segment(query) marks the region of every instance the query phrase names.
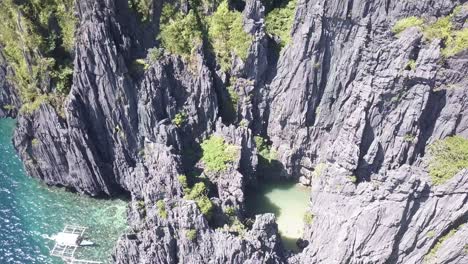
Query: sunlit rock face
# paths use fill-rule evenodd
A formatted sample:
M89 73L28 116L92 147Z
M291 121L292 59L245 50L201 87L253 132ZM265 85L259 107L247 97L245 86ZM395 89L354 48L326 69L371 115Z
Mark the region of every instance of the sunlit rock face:
M29 174L51 184L64 186L93 195L115 195L128 191L133 199L128 218L133 231L120 239L114 255L115 263L420 263L462 263L467 262L463 239L467 237L467 170L462 170L448 181L437 186L431 182L427 169L427 146L437 140L456 135L468 138L467 51L446 58L442 56L443 40L427 41L420 29L412 27L395 36L391 27L403 17L422 16L429 22L450 14L461 1L380 1L298 0L289 43L279 52L278 47L265 31L265 9L261 1L247 0L243 9L243 23L253 40L245 61L233 57L231 70L222 73L207 44L194 47L191 61L167 53L140 73L131 68L132 63L157 43L154 37L159 29L160 2L154 1L152 17L143 27L125 1L77 1L75 9L79 19L76 37L73 85L62 113L45 103L31 115L19 115L15 144ZM290 253L282 244L274 215L268 214L255 217L244 232L223 229L228 206L235 208L236 216L245 222L245 190L261 181L262 156L254 141L257 134L267 139L276 168L270 177L298 181L310 187L308 211L314 218L303 229L302 253ZM214 133L238 150L228 169L222 172L208 173L196 153L202 141ZM206 217L195 202L184 197L188 193L179 176L193 170L214 186L209 194L214 207L213 215ZM452 18L454 31L466 28L467 6L463 5ZM235 115L227 115L229 88L238 93ZM173 121L178 113L187 114L183 124L177 125ZM12 92L1 93L2 103L9 102ZM164 200L165 215L156 204ZM185 2L180 5L184 12L191 5ZM210 15L210 8L205 5L204 14Z

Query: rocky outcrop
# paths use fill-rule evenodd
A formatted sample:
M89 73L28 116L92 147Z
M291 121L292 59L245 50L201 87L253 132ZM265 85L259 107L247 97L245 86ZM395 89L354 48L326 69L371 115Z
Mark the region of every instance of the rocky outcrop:
M466 50L447 59L440 54L444 44L439 40L427 41L419 28L409 28L396 37L390 30L398 19L415 15L431 20L450 14L461 1L379 1L298 0L290 42L278 55L276 43L265 33L264 8L259 0L247 0L243 11L245 31L254 36L246 62L234 57L231 72L221 73L204 45L197 46L191 61L165 53L155 62L142 65L135 60L145 56L146 49L155 45L156 40L148 37L159 30L160 3L154 5L151 19L145 27L137 22L126 1L82 0L75 5L80 20L76 37L73 87L62 107L53 107L45 103L30 115L20 114L14 142L29 174L50 184L59 185L93 195L112 195L129 192L131 199L128 220L132 231L122 236L117 245L113 259L115 263L460 263L466 262L468 171L463 170L445 184L435 186L428 175L425 158L427 144L454 134L468 138L468 54ZM235 207L237 220L244 220L245 187L257 185L258 159L253 135L261 135L270 142L281 166L280 176L298 180L311 186L311 212L315 218L304 230L302 253L295 254L286 251L281 244L273 215L258 215L250 230L229 228L222 209ZM203 164L199 161L200 143L212 134L223 137L228 144L235 145L239 154L226 171L214 173L203 172ZM209 194L216 211L212 219L204 215L195 202L184 198L188 190L178 175L199 172L216 187ZM7 81L7 69L0 56L0 102L18 103ZM468 7L466 3L453 18L455 29L467 28ZM235 106L226 98L233 92L238 96ZM190 8L185 1L181 9Z
M7 64L6 60L2 51L2 47L0 45L0 118L7 117L16 117L20 108L21 103L20 102L19 97L15 88L11 83L9 79L12 73Z

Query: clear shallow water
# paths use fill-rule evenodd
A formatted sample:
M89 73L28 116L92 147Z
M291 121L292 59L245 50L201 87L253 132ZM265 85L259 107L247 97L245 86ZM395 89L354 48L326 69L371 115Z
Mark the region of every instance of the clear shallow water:
M71 193L58 188L49 188L37 181L25 175L22 164L17 156L11 142L15 121L10 119L0 119L0 264L49 264L64 263L58 259L49 255L49 248L53 247L53 242L45 238L63 230L64 224L75 224L89 227L87 234L98 246L79 249L77 256L82 258L107 262L118 237L126 229L126 202L122 200L98 200L77 194Z
M272 213L276 215L278 227L284 244L287 249L297 250L296 240L302 236L304 224L303 219L309 205L310 190L308 188L292 182L265 182L260 184L259 188L249 192L247 198L247 203L249 211L253 214Z

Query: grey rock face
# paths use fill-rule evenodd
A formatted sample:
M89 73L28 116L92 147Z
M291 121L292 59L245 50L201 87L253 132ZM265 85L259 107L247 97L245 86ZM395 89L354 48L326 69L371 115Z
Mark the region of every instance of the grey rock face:
M9 69L3 53L0 45L0 118L7 117L16 117L21 104L16 90L13 86L8 79L12 73Z
M77 1L80 24L77 33L76 53L73 87L64 105L64 115L46 103L31 115L20 115L14 141L28 172L50 184L65 186L92 195L111 195L127 192L131 194L128 218L132 231L120 238L113 257L115 263L460 263L466 263L468 170L463 170L445 184L435 186L428 175L425 156L427 144L454 134L468 138L468 52L464 51L450 58L441 57L441 40L427 41L419 28L409 28L396 37L391 31L392 25L401 18L421 15L429 21L450 14L460 1L379 1L298 0L290 43L276 55L274 41L265 33L264 8L259 0L248 0L243 11L245 30L254 37L246 62L235 59L231 73L221 73L215 69L204 46L197 47L193 61L189 61L167 54L144 70L134 66L135 59L144 57L143 51L155 43L147 38L151 29L131 32L136 25L124 1ZM302 252L294 254L283 249L273 214L257 215L251 229L245 232L235 232L221 228L203 215L195 202L184 199L185 191L178 177L196 165L203 170L203 164L194 164L187 153L194 152L201 142L214 133L239 149L238 157L225 172L204 173L217 189L211 199L218 212L229 206L236 207L239 219L244 218L245 187L257 185L257 152L253 135L267 136L283 167L281 177L299 180L311 187L311 211L314 221L305 227ZM227 82L239 97L231 124L223 124L220 119L226 106ZM18 104L6 81L7 69L0 56L0 102ZM453 29L467 28L468 7L466 3L454 18ZM154 10L152 33L158 30L159 3ZM181 122L173 122L177 115L183 117ZM163 202L165 213L157 206ZM415 67L407 66L414 59Z

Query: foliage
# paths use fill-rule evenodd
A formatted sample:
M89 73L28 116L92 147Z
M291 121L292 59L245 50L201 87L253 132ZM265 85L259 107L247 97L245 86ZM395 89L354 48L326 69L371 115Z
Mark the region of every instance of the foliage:
M177 10L172 4L168 3L164 3L163 6L161 13L160 19L160 23L161 25L168 24L172 18L180 14L177 11Z
M148 50L147 56L147 60L150 64L154 64L155 63L159 60L161 59L164 54L164 49L160 48L152 48Z
M68 93L71 82L71 72L72 56L71 52L74 44L74 33L76 21L73 12L73 0L43 0L23 1L5 0L0 2L0 16L4 20L0 24L0 44L4 47L3 51L9 64L13 68L14 74L11 80L17 88L23 104L22 112L32 112L46 99L50 85L55 86L55 92L64 94ZM61 100L50 100L50 104Z
M202 33L199 24L195 15L192 10L185 16L179 13L173 16L168 19L167 23L161 24L161 28L160 37L163 47L171 53L179 55L185 58L189 58L193 51L197 46L201 44L202 40Z
M246 228L244 224L236 217L232 222L229 228L230 233L231 232L234 232L240 234L241 236L245 234L246 230Z
M260 156L262 157L269 162L270 162L275 159L276 159L276 154L272 149L271 151L271 146L269 145L267 140L260 136L254 136L254 140L258 151Z
M238 94L233 88L229 87L228 90L229 96L233 106L233 108L237 108L236 107L240 98Z
M424 20L420 18L413 16L405 18L404 18L396 22L392 29L392 32L397 35L409 28L412 27L420 27L424 24Z
M194 241L197 237L197 230L195 229L189 229L187 230L186 230L185 234L187 238L191 241Z
M427 232L426 237L431 238L435 236L435 231L433 230L431 230Z
M145 207L145 202L142 200L138 200L136 204L138 209L141 210L145 209L146 205Z
M318 163L315 167L313 173L312 172L313 177L320 177L322 175L324 170L326 169L327 165L324 163Z
M445 57L449 57L457 54L464 50L468 49L468 28L464 28L464 29L457 31L455 31L452 35L452 37L448 38L446 42L446 46L443 50L442 53Z
M203 214L208 218L210 218L212 213L213 207L213 205L211 201L207 195L207 189L204 182L199 182L194 185L192 189L188 189L186 194L184 198L188 200L194 200L202 213Z
M308 225L312 224L314 217L314 215L312 213L308 212L306 212L303 217L304 224L305 222Z
M236 208L233 206L226 206L224 209L224 213L228 216L232 217L236 215Z
M409 142L413 142L415 138L415 136L411 134L405 134L404 137L404 141Z
M33 146L37 146L39 144L39 140L36 138L35 138L31 140L31 145Z
M410 69L408 70L412 70L416 69L416 61L414 60L409 60L405 68Z
M15 106L10 104L5 104L7 105L3 105L2 108L7 111L11 111L15 109Z
M181 113L177 113L173 119L172 122L174 124L178 127L180 127L185 123L188 116L185 112L179 112Z
M462 169L468 168L468 140L458 136L453 136L442 140L438 140L429 146L429 152L431 155L429 169L429 173L431 177L433 184L437 185L445 183L447 181L457 174Z
M435 39L439 39L443 41L444 45L442 52L443 57L449 57L457 54L464 50L468 49L468 28L464 28L460 30L454 30L452 21L454 16L461 10L461 5L460 7L455 8L452 14L438 19L433 23L429 24L425 24L423 19L416 17L409 17L401 20L396 23L392 30L396 35L408 28L415 26L421 29L426 40L431 41Z
M146 22L150 20L151 18L153 6L153 0L128 0L128 3L129 7L136 11L141 17L141 22Z
M427 261L428 260L430 260L434 258L441 247L445 240L453 236L458 230L457 228L453 228L455 229L450 230L446 235L442 236L425 257L424 259Z
M357 176L353 175L349 176L348 175L348 180L351 182L355 184L355 182L356 184L358 180Z
M205 165L206 171L217 172L223 171L228 168L228 164L234 161L238 154L238 150L236 146L232 145L226 144L223 138L218 136L211 136L210 138L205 140L201 145L202 150L203 154L201 159Z
M290 32L294 21L294 17L296 4L296 0L290 0L285 7L281 7L275 8L269 13L267 15L265 19L266 26L266 30L268 34L273 35L279 37L281 46L284 46L290 42Z
M218 7L216 11L209 19L209 37L212 44L213 48L222 70L226 71L230 69L232 62L232 56L236 55L243 60L246 60L248 55L248 50L252 41L252 37L247 33L243 29L242 16L240 12L229 10L228 1L223 1Z
M167 213L165 204L163 200L159 200L159 202L158 200L156 204L158 211L158 213L161 218L166 219L168 215Z
M441 39L445 40L451 36L452 29L453 25L451 20L451 16L447 16L445 17L439 18L437 21L429 25L425 26L423 31L424 35L425 38L430 40L437 39Z
M179 183L181 184L185 192L185 190L189 188L188 187L187 177L184 175L179 175L178 178Z

